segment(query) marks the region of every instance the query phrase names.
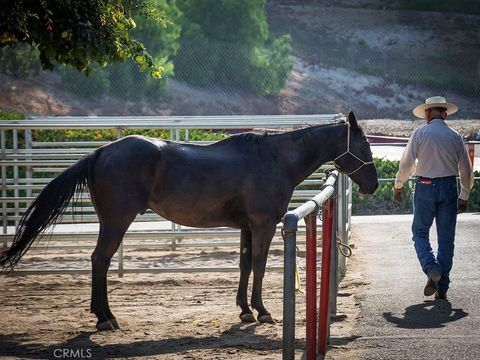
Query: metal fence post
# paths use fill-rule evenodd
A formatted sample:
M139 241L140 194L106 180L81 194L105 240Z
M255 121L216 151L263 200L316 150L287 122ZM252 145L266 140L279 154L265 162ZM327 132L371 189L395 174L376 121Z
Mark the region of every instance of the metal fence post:
M1 182L2 197L5 198L7 197L7 186L6 182L7 176L7 166L2 164L1 168L2 184ZM1 159L6 161L6 131L2 129L0 133L1 153ZM3 234L7 234L7 204L4 202L2 202L2 228ZM3 241L3 247L7 248L7 241L5 238Z
M338 181L338 200L337 204L336 211L338 218L337 222L339 231L339 237L342 244L348 244L348 231L347 227L348 209L348 200L349 194L347 194L347 189L349 185L347 176L344 174L340 174ZM345 277L346 271L346 264L347 260L346 257L341 254L338 259L338 273L341 278Z
M344 217L345 213L344 211L344 207L346 200L346 195L343 191L345 187L345 181L341 173L337 181L337 186L338 190L337 195L337 201L336 212L339 219L338 224L339 228L337 229L339 237L343 243L344 226L342 227ZM340 277L344 277L343 276L344 265L343 258L338 258L338 273Z
M172 237L171 240L171 250L174 251L176 250L176 238L177 226L178 225L173 222L171 222ZM170 140L173 141L179 142L180 140L180 131L177 127L177 129L171 129L170 132Z
M346 214L347 220L347 225L345 229L346 233L345 235L346 243L347 244L349 244L350 232L351 227L352 207L353 198L352 181L350 178L346 177L346 178L348 185L347 187L348 191L348 199L346 205L346 210L347 216Z
M171 244L171 250L174 251L176 250L176 224L173 222L171 222L172 235Z
M283 317L283 360L294 360L295 350L294 344L295 342L295 281L296 233L298 229L298 218L295 214L287 213L284 217L283 221L284 227L284 290Z
M174 234L172 238L173 245L172 246L172 250L175 251L177 246L176 242L177 242L178 239L179 243L182 239L182 238L177 236L175 232L181 232L183 227L179 224L177 224L172 222L173 228L173 232ZM181 137L182 133L181 129L176 129L176 141L179 142L181 141ZM189 129L184 129L185 133L185 142L188 142L187 135L187 130Z
M329 312L330 316L335 316L337 312L337 297L339 277L339 254L337 244L338 218L337 203L338 205L338 197L335 196L332 202L332 214L333 218L332 220L331 243L331 265L330 270L329 305ZM329 326L327 329L328 331L327 338L329 343Z
M123 252L123 244L124 240L122 239L117 252L118 256L118 275L121 279L122 278L124 273ZM122 128L117 128L117 139L121 139L123 136L123 132Z
M31 161L32 159L29 155L31 155L31 150L33 146L32 141L32 130L30 129L26 129L25 132L25 147L27 155L27 156L26 161ZM29 179L33 179L33 171L31 166L26 166L26 172L25 177ZM32 189L30 188L31 184L30 182L27 182L27 187L26 194L27 198L32 196Z
M18 162L18 130L13 128L12 135L12 141L13 157L14 157L13 161L16 163ZM17 164L13 165L13 185L15 186L14 191L14 197L18 199L19 195L18 184L19 186L19 168ZM15 221L14 219L15 229L16 229L19 223L19 221L17 218L19 214L19 202L15 200L14 205L15 209L14 211Z

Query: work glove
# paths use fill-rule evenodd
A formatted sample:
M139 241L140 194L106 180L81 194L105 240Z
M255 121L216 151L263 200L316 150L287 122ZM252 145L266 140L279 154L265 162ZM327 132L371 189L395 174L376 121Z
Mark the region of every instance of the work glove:
M468 203L467 201L462 199L458 198L457 203L457 214L463 213L467 211Z
M402 199L403 187L398 189L394 187L393 190L393 201L399 203L403 200Z

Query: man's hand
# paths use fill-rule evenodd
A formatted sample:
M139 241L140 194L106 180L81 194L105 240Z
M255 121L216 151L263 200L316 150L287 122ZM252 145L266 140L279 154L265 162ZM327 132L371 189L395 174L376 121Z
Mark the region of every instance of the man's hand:
M398 189L394 187L393 190L393 201L399 203L403 200L402 199L403 187Z
M468 203L467 201L459 198L457 201L457 214L463 213L467 211Z

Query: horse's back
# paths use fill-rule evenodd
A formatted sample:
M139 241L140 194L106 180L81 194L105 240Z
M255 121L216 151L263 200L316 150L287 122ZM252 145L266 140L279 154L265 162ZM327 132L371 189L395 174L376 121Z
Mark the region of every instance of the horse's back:
M250 222L249 213L264 212L278 202L284 203L282 194L286 193L278 184L283 181L283 176L275 170L275 165L268 156L263 156L255 144L238 144L236 140L210 146L182 144L139 136L129 136L103 148L95 166L94 195L101 200L104 207L114 212L124 207L132 208L139 213L149 208L166 218L183 225L196 226L222 226L243 227Z
M122 207L132 208L139 213L146 209L151 187L155 174L155 165L159 156L159 148L164 146L165 142L135 135L126 137L111 143L97 150L98 154L89 186L93 196L93 200L98 210L113 211L120 211Z

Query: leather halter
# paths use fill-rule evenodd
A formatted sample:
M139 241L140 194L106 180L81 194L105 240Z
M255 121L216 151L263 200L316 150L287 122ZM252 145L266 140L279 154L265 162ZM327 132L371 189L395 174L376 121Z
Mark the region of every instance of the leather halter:
M349 123L346 123L347 127L348 127L347 132L347 148L345 152L335 158L333 161L337 170L349 176L355 173L365 166L368 165L373 164L373 161L371 161L365 162L350 151L350 134L351 128ZM336 161L347 154L349 154L359 161L361 162L360 166L358 167L354 170L348 173L339 166Z

